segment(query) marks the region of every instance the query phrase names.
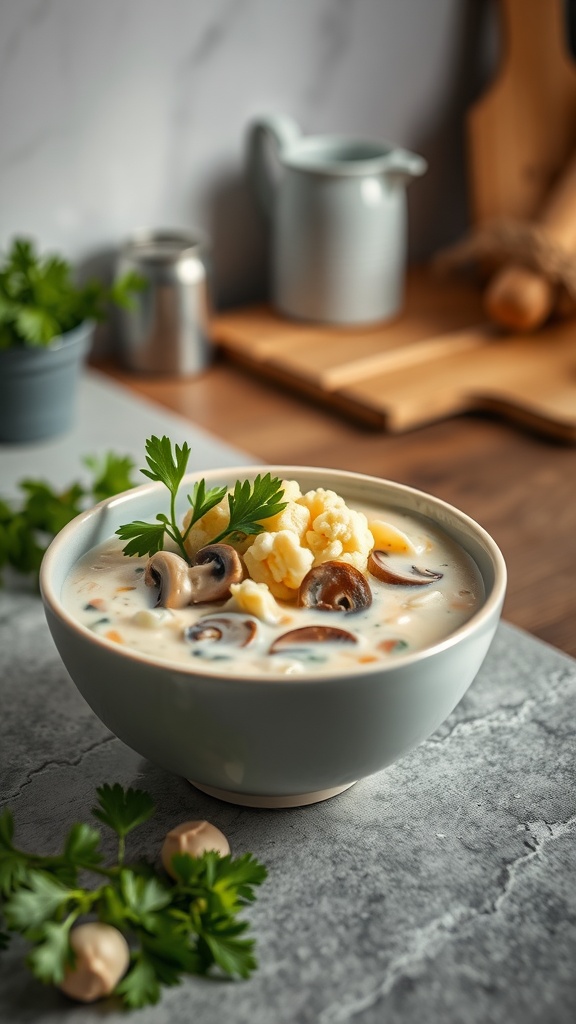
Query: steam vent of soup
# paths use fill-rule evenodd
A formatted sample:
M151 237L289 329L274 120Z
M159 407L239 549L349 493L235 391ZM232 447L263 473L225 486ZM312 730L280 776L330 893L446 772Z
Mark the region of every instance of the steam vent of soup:
M156 660L228 675L330 673L352 671L422 649L445 638L468 620L485 599L481 576L472 558L428 519L393 509L350 506L335 492L320 488L303 494L295 481L283 482L286 509L262 523L263 532L232 543L210 543L221 532L227 506L225 499L192 527L186 541L188 561L175 551L164 550L149 558L126 557L117 537L92 549L76 565L64 585L63 601L70 614L99 636Z

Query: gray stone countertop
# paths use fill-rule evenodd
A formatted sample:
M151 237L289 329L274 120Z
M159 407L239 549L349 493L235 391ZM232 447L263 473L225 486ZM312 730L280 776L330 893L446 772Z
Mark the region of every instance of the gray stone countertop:
M147 788L160 807L154 819L132 834L130 853L154 857L167 830L184 819L207 818L224 831L235 854L251 850L269 868L269 877L248 915L258 944L259 969L248 982L188 979L178 988L166 989L161 1002L134 1015L141 1024L178 1024L194 1020L207 1024L393 1024L471 1022L569 1024L576 1013L576 772L575 768L576 662L525 634L502 624L483 668L462 702L438 732L398 763L326 803L287 811L254 811L215 801L130 751L104 728L72 685L49 636L39 598L28 594L0 594L1 803L14 811L21 846L35 851L54 850L73 821L90 819L95 787L105 781ZM114 1024L127 1017L107 1004L80 1008L33 979L24 965L25 945L18 938L0 958L0 1021L12 1024L83 1024L102 1019Z
M132 1014L138 1024L356 1024L569 1024L576 1018L576 661L506 624L501 625L483 668L460 704L436 734L399 762L324 804L283 811L254 811L215 801L129 750L100 723L70 681L49 635L40 600L34 593L8 588L0 593L0 805L13 808L19 844L34 851L55 850L72 822L89 819L96 786L106 781L148 789L158 805L158 814L129 838L129 854L154 857L168 828L188 818L209 818L228 836L234 854L250 851L269 868L269 877L247 913L257 944L259 968L248 982L187 978L181 986L165 990L160 1003ZM89 1024L102 1020L114 1024L127 1019L110 1000L84 1008L36 981L25 967L26 944L17 937L0 957L0 1022L8 1024Z

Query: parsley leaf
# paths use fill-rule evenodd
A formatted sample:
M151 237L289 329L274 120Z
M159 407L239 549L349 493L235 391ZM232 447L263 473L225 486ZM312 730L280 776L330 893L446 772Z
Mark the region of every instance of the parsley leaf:
M23 479L18 485L21 493L21 501L12 503L0 500L0 570L7 565L20 574L37 574L46 549L53 537L88 505L134 486L130 476L134 463L128 456L119 456L109 451L101 460L91 455L85 458L84 463L92 472L93 478L87 486L77 480L62 491L56 491L44 480Z
M134 468L134 461L128 456L119 456L110 451L101 460L93 456L86 456L83 463L94 473L94 479L92 483L92 496L97 502L129 489L133 486L131 473Z
M235 913L243 903L253 901L254 897L253 887L263 883L268 875L265 867L257 862L250 853L234 859L229 855L221 857L213 851L208 851L203 858L194 858L187 854L176 854L172 859L172 867L178 879L189 893L205 896L207 890L212 890L212 897L218 900L218 912L223 913Z
M26 859L15 849L12 843L14 828L13 815L7 807L0 815L0 895L8 896L26 881L28 871Z
M228 496L230 519L227 529L214 539L212 543L216 543L228 535L236 539L244 535L260 534L263 530L260 520L273 516L285 509L287 503L282 501L283 493L282 483L279 478L272 478L271 474L267 473L263 476L257 474L251 487L249 480L243 482L237 481L232 494Z
M46 921L64 906L68 902L70 895L70 890L59 882L41 871L29 871L26 876L25 885L12 894L4 905L4 914L8 927L25 933L32 930Z
M204 932L202 938L209 950L214 962L226 973L232 975L237 975L242 978L247 978L257 965L253 952L254 940L238 937L245 932L248 926L245 922L233 922L225 919L215 924L210 932Z
M210 488L207 492L205 480L202 479L194 484L192 495L187 496L189 504L192 506L192 513L188 527L184 536L184 540L193 525L223 499L227 492L227 486Z
M148 819L154 813L154 804L149 794L141 790L129 788L125 790L117 783L112 786L105 784L97 789L99 801L98 805L92 809L93 815L114 830L119 835L121 852L119 858L120 864L123 859L124 839L128 833Z
M171 901L171 894L166 888L156 877L144 878L127 869L121 871L120 882L120 888L125 909L131 916L134 923L139 923L150 932L155 932L153 913L165 908Z
M4 851L0 851L0 895L8 896L26 882L28 871L26 860L20 856L17 852Z
M153 555L163 548L166 529L165 520L153 523L137 520L132 523L121 526L116 532L121 539L129 541L122 550L126 556L136 556Z
M47 857L23 852L14 846L14 824L10 810L0 813L0 880L4 878L0 908L8 932L19 932L32 944L27 962L34 975L47 984L61 984L67 967L75 963L69 935L77 919L88 916L119 929L132 948L130 966L114 991L128 1009L158 1003L163 987L179 984L183 974L203 974L214 968L229 975L245 978L255 969L254 940L247 935L248 924L238 919L238 912L254 895L252 890L266 878L266 870L249 853L235 859L209 850L198 858L185 854L174 856L177 878L173 885L148 862L128 867L123 864L123 842L128 832L149 819L153 809L151 797L144 791L105 784L97 790L98 802L92 813L120 836L121 848L117 865L103 866L98 829L78 822L68 831L61 854ZM77 877L81 870L100 876L101 885L91 889L78 887ZM6 945L10 936L0 932L0 949Z
M176 519L176 501L178 490L186 471L191 451L187 444L173 446L167 435L160 438L153 435L146 442L146 460L149 468L140 471L151 480L164 483L170 493L170 514L157 513L155 524L138 521L120 526L116 533L123 540L128 541L123 550L126 555L152 555L163 548L166 534L176 544L183 558L190 561L184 544L194 524L224 499L228 490L225 485L207 489L205 479L197 481L187 499L191 508L190 519L183 534ZM232 493L228 493L229 521L226 528L210 542L216 544L228 537L232 541L263 532L261 521L270 518L286 508L282 481L267 474L257 475L252 483L248 480L236 482Z
M63 856L71 865L78 863L84 868L99 865L102 861L102 855L99 849L101 839L99 831L84 823L76 823L71 829L65 841Z
M13 815L9 808L5 808L4 811L0 812L0 848L11 850L12 848L12 841L14 833L14 822Z
M142 469L141 472L151 480L163 482L172 495L176 493L186 471L191 450L186 442L180 447L176 443L173 454L171 442L165 434L161 439L153 435L146 442L146 460L150 469Z
M71 265L58 255L39 256L30 240L16 237L9 251L0 262L0 348L48 346L55 337L77 326L85 320L104 320L109 302L125 306L130 304L132 293L143 289L146 283L140 276L133 273L125 275L109 289L98 281L90 281L82 285L73 282Z
M73 963L73 957L69 942L69 937L71 921L60 922L46 921L42 928L40 940L33 948L28 957L28 964L38 979L47 984L58 984L63 980L66 966Z
M129 971L117 986L116 991L118 995L122 996L127 1008L138 1009L148 1005L154 1005L159 1002L161 994L161 984L156 967L151 958L141 951L133 957L133 963Z

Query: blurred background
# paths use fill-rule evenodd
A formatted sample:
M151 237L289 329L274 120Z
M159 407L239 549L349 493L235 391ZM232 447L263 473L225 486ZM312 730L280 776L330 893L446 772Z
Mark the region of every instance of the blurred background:
M336 132L392 142L420 153L429 161L429 172L409 190L410 258L418 261L464 232L468 221L463 115L483 86L497 58L492 0L209 0L1 0L0 15L0 244L4 247L14 234L30 234L42 249L56 249L73 262L105 274L123 238L142 227L177 227L202 229L213 243L215 299L220 308L262 297L266 289L266 230L246 180L244 145L247 125L258 113L281 112L295 117L306 134Z

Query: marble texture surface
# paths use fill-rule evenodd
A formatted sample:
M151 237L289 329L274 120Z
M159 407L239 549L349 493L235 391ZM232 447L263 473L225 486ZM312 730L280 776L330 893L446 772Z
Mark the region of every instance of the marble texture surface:
M29 233L44 247L56 247L72 260L106 269L122 238L142 227L196 227L213 241L217 298L226 303L246 300L263 291L266 273L265 228L245 181L244 136L249 119L263 112L282 111L298 119L306 132L339 132L394 142L422 152L431 165L427 176L410 189L412 256L423 256L464 229L467 215L461 116L477 91L486 5L450 0L212 0L98 0L4 0L0 5L0 193L11 198L0 208L0 247L15 233Z
M269 877L249 915L258 944L260 968L248 982L229 982L189 979L134 1017L142 1024L186 1024L193 1019L209 1024L309 1024L453 1024L569 1024L576 1010L576 767L575 762L576 662L524 634L502 624L483 668L463 701L440 730L403 760L322 805L286 811L252 811L215 801L136 755L106 731L73 687L51 642L38 598L31 594L0 594L0 773L3 803L13 807L21 845L52 850L72 822L89 817L95 787L105 781L145 787L161 807L156 817L132 835L130 854L154 856L167 829L182 820L207 817L226 833L235 854L250 850L269 868ZM127 1018L113 1006L77 1007L30 977L23 963L25 945L18 940L0 957L0 1021L12 1024L84 1024L101 1020L114 1024Z

